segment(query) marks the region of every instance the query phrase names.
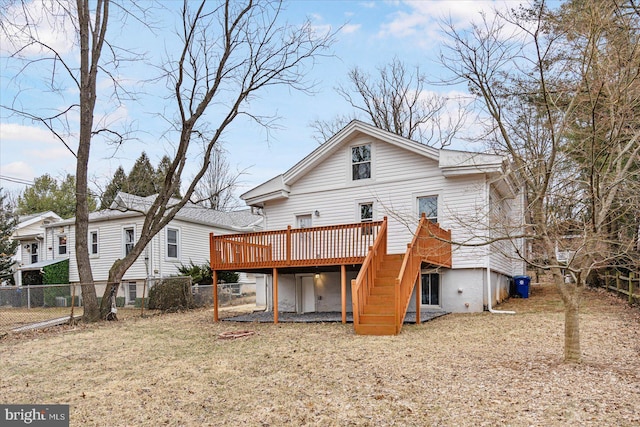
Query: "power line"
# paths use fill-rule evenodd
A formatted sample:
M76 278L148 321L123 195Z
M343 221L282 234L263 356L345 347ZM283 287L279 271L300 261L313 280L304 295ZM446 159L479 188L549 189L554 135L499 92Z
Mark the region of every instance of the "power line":
M4 175L0 175L0 180L4 180L10 182L24 185L33 186L34 182L30 180L27 180L15 177L12 177Z

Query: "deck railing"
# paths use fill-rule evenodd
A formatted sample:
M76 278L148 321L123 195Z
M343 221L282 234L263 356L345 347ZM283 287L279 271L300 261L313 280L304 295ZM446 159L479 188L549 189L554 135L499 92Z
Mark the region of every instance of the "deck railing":
M360 317L367 302L375 281L376 275L387 253L387 218L385 217L380 228L377 238L372 246L369 250L366 257L363 262L359 273L356 278L352 280L352 309L354 325L359 325Z
M414 287L421 270L421 265L423 261L431 264L451 268L451 231L441 229L438 225L431 222L423 215L420 221L412 242L408 244L396 283L395 292L396 333L399 333L402 326Z
M229 235L218 235L210 234L210 247L211 265L214 270L265 268L351 264L360 264L365 258L369 248L374 242L379 233L383 221L295 229L290 226L285 230L279 230Z

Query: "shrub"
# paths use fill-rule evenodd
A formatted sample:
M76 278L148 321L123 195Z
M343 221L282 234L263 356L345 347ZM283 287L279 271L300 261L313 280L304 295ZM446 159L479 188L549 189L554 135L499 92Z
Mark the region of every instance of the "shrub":
M151 288L149 292L149 309L168 311L176 311L190 309L195 307L194 301L191 291L191 281L184 278L168 278L161 281Z
M135 308L141 308L142 304L142 298L136 298L134 305ZM144 306L147 310L149 307L149 300L150 299L146 298L144 300Z

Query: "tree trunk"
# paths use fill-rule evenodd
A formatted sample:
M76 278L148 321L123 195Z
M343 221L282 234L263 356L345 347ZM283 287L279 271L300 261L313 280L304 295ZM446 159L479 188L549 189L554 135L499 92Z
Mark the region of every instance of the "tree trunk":
M113 289L115 298L116 297L124 274L130 266L126 264L121 259L117 259L114 263L109 271L108 280L108 284L105 289L100 306L100 319L106 320L111 310L111 303L110 299L112 290ZM116 318L111 320L118 320Z
M569 299L570 300L565 302L565 333L564 356L564 362L579 363L581 359L580 335L579 330L579 295L574 291ZM572 284L568 284L565 286L576 286Z
M83 320L91 322L98 320L99 316L95 287L91 267L88 246L88 222L89 218L88 199L88 165L93 124L93 114L95 103L97 64L100 52L101 44L91 46L90 39L91 31L89 22L91 17L88 2L78 1L78 17L80 41L80 127L76 169L76 207L75 230L75 245L76 259L81 286L84 311ZM106 25L108 0L104 4L104 25ZM94 31L100 31L97 27Z
M564 346L564 362L577 363L581 362L580 330L579 326L580 288L579 284L571 283L566 283L562 274L559 268L553 268L552 271L554 282L561 295L565 311Z
M564 347L564 361L570 363L577 363L581 362L581 354L579 322L580 292L582 288L580 284L572 283L566 283L562 271L558 266L551 269L553 280L561 296L565 310ZM557 265L557 261L554 256L552 261Z

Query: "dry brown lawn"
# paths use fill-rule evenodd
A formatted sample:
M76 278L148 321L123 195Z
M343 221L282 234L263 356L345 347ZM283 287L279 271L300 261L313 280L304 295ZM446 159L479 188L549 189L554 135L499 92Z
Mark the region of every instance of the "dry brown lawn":
M355 336L351 324L239 324L228 322L213 324L210 310L133 319L113 323L62 328L5 337L0 343L0 394L2 403L69 403L72 426L279 426L284 425L351 426L503 425L520 426L629 426L640 425L640 311L603 292L587 291L581 316L584 362L575 366L562 363L563 318L561 305L551 287L534 287L530 300L514 299L498 308L518 311L517 315L489 314L449 315L421 325L405 325L400 336L384 337ZM220 333L247 329L256 335L234 340L217 339Z

